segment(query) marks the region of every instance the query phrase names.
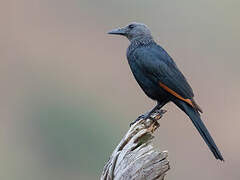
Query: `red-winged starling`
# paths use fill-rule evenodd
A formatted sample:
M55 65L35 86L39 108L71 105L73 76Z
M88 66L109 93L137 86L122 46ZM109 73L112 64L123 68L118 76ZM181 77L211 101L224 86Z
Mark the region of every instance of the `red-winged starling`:
M203 113L201 109L194 100L194 96L193 91L186 79L177 66L173 60L166 51L153 40L151 33L149 29L146 25L139 23L131 23L125 27L112 30L107 34L121 35L126 37L130 40L130 44L127 50L127 59L133 74L136 80L146 95L157 102L157 106L144 116L146 120L150 116L152 112L163 107L167 103L171 101L176 104L179 108L187 114L192 121L194 125L214 155L216 159L224 160L220 152L202 120L201 120L199 112Z

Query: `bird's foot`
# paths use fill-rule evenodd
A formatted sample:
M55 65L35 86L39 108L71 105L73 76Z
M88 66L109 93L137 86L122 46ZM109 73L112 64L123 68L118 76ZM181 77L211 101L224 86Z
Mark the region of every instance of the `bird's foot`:
M149 119L156 122L161 118L163 114L167 112L167 111L163 109L159 109L153 112L151 112L151 111L141 115L134 121L130 123L130 127L131 126L137 122L142 119L145 120Z
M146 113L141 115L138 117L138 118L130 123L130 127L137 122L142 119L146 119L144 118L147 117L148 113Z

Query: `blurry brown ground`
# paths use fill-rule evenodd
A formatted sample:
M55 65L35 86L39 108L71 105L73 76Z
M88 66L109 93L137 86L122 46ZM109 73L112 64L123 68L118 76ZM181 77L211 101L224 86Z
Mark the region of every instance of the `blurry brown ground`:
M122 26L132 21L145 22L152 30L155 38L170 54L187 77L195 92L196 99L204 110L203 119L221 150L226 161L222 163L215 160L187 117L172 104L165 106L168 112L161 122L161 129L156 134L156 146L162 150L169 150L171 166L167 179L224 180L240 180L240 163L240 120L240 95L239 71L240 33L239 13L240 1L235 0L211 1L206 0L200 1L182 0L164 1L124 0L120 1L54 0L14 0L1 2L0 13L1 26L0 35L0 65L1 100L0 105L1 123L0 178L8 180L38 180L46 179L57 180L98 179L104 164L116 144L127 129L131 120L152 107L154 103L146 97L137 85L131 74L124 54L129 42L125 38L111 37L105 33L116 26Z

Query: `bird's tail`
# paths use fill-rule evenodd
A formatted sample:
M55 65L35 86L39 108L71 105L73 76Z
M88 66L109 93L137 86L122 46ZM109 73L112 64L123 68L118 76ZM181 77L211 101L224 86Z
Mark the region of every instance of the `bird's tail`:
M218 159L222 161L224 161L224 160L220 152L211 136L203 122L200 117L200 114L194 109L186 103L178 99L175 99L174 102L177 106L187 114L192 121L195 127L196 127L198 131L201 135L205 142L208 146L209 148L212 152L216 159Z

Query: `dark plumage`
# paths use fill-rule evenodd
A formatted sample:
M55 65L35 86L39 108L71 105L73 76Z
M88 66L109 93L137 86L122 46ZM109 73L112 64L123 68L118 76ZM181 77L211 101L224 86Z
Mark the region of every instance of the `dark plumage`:
M125 36L129 39L131 43L127 50L127 57L130 67L135 78L138 83L147 96L156 101L157 101L157 106L144 118L147 118L154 110L159 109L167 103L171 101L176 104L179 108L187 114L210 149L214 155L216 159L223 160L223 158L215 143L201 119L199 112L202 112L201 108L197 105L193 98L194 96L193 91L184 76L178 68L174 61L162 47L155 43L151 35L150 31L146 25L138 23L131 23L131 24L123 28L116 29L109 32L109 34L116 34Z

